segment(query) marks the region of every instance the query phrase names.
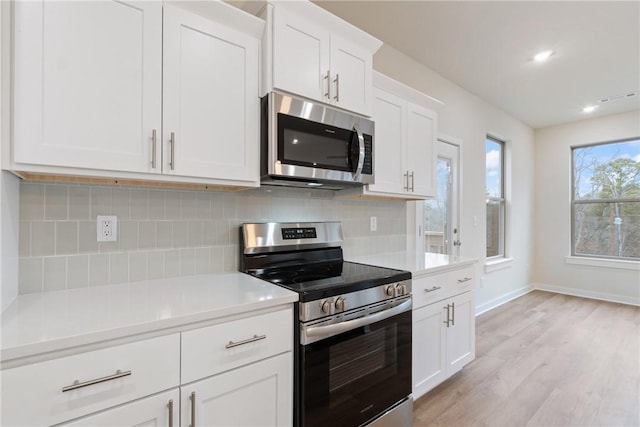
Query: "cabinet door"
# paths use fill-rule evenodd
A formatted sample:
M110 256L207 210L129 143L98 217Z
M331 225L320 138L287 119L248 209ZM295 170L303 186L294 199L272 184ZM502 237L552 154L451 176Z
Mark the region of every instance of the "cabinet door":
M165 5L164 17L163 172L184 176L245 181L256 184L259 178L259 115L260 109L258 92L259 70L259 40L174 6Z
M273 68L273 84L275 88L315 100L329 102L329 86L331 82L327 76L329 72L330 54L329 32L325 29L288 11L283 7L279 7L274 13L274 45Z
M14 68L14 163L86 168L119 171L152 172L152 131L160 132L161 120L162 3L124 1L56 2L40 1L15 1Z
M475 358L475 315L472 292L467 292L447 300L446 302L455 304L453 315L453 323L447 330L447 376L451 376Z
M413 395L415 400L443 381L447 378L446 366L446 327L444 323L446 319L446 311L443 307L446 302L438 302L413 311L413 359L412 363L413 375Z
M181 387L181 425L213 426L226 427L260 426L264 427L291 426L293 417L292 410L293 391L292 386L292 375L293 369L291 352L283 354L258 362L200 381Z
M70 423L63 423L62 426L79 427L142 426L178 426L179 416L179 388L150 397L116 407L75 421Z
M407 168L412 175L410 179L410 183L413 190L412 193L417 196L435 196L436 141L437 136L436 131L436 114L428 109L409 103L408 107L407 126Z
M375 167L374 172L375 184L369 185L369 189L376 192L403 193L406 185L404 174L405 140L406 102L400 98L374 87L374 111L373 116L375 123L374 156Z
M342 108L367 115L371 115L372 103L372 57L371 53L336 35L331 35L330 59L331 69L331 101Z

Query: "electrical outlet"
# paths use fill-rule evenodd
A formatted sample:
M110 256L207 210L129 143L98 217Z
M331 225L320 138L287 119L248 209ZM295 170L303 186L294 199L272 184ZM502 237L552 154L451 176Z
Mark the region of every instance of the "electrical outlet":
M112 242L117 241L117 216L109 216L97 215L97 242Z
M371 216L370 219L370 231L377 231L377 217L375 216Z

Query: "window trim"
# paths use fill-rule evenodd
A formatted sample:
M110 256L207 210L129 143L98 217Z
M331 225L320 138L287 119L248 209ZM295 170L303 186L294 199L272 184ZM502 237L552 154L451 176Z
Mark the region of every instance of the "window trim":
M580 254L576 253L575 216L576 205L581 204L609 203L624 202L640 202L640 199L633 198L625 199L576 199L575 160L575 150L579 149L640 140L640 136L615 140L611 140L600 142L594 142L583 144L571 145L571 169L570 173L571 181L570 208L570 221L571 225L570 230L570 255L565 258L566 264L573 264L628 269L637 269L634 267L629 267L628 263L633 265L640 264L640 259L635 258L610 256L606 255L584 254Z
M507 148L507 141L503 138L487 132L485 139L485 148L487 139L501 146L500 155L500 164L501 172L500 187L501 197L485 196L485 218L486 216L486 206L490 201L499 203L501 207L500 211L501 221L499 241L499 250L497 255L487 256L486 249L486 228L485 230L485 264L491 265L504 260L508 260L507 249L507 227L508 223L507 216L507 189L506 182L507 172L506 168ZM486 179L486 165L485 167L485 181ZM486 227L486 219L485 226Z

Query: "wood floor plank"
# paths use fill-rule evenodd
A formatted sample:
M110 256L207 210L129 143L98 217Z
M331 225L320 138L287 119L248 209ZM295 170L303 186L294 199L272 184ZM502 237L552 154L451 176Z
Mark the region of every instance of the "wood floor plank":
M476 320L476 359L457 374L416 401L414 408L414 427L488 426L492 427L609 426L640 427L640 307L600 301L540 291L535 291L480 316Z

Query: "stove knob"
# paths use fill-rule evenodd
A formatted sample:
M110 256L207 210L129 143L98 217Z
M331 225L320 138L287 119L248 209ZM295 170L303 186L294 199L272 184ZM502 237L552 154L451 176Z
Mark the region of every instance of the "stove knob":
M401 296L405 295L407 293L407 289L405 285L399 283L397 284L396 285L396 295Z
M331 301L329 300L325 300L321 302L321 308L322 312L326 314L330 314L331 310Z
M395 287L392 285L390 285L385 288L385 294L390 297L394 297L395 295Z
M335 309L338 311L344 311L346 307L346 299L341 297L338 297L335 303Z

